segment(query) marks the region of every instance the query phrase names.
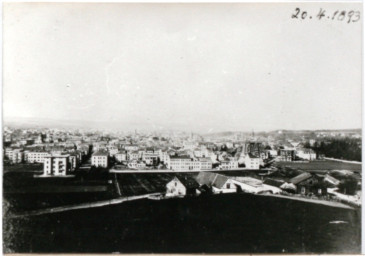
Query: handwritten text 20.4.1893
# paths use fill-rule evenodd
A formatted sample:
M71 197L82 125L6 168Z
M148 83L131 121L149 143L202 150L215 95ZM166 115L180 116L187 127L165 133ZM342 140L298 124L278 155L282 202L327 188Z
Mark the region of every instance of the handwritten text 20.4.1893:
M330 11L320 8L321 9L317 13L313 15L308 12L308 11L300 9L301 8L296 8L293 12L291 16L292 19L308 20L312 19L323 20L327 19L328 20L341 21L349 23L358 22L360 19L360 11L356 10L338 10Z

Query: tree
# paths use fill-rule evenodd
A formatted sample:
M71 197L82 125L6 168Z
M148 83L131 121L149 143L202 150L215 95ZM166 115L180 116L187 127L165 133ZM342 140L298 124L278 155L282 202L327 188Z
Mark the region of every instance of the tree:
M339 185L339 191L344 194L354 195L356 193L357 189L357 183L358 183L356 179L352 178L348 178L343 180L342 180L340 184Z

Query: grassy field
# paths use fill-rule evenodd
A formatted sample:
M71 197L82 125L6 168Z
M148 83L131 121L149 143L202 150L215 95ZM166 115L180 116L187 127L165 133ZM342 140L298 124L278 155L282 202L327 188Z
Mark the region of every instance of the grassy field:
M60 206L69 204L73 204L110 199L115 196L114 186L105 180L86 180L81 177L67 178L59 178L55 177L49 178L33 178L33 172L8 172L3 174L3 198L7 203L11 211L16 212L21 212L27 210L33 210L43 208Z
M318 171L339 170L348 170L356 172L361 172L362 165L358 164L346 163L335 161L326 160L324 161L314 161L305 163L287 162L276 162L275 165L277 167L287 167L295 169L298 169L306 171Z
M4 168L4 173L9 172L42 172L43 170L43 164L41 163L37 163L33 164L23 164L5 165Z
M127 202L122 204L56 213L17 219L5 219L3 232L5 252L22 253L152 253L180 254L185 253L232 253L290 253L323 254L336 253L360 253L361 245L361 211L331 207L280 198L247 194L224 194L219 195L155 201L147 199ZM342 221L342 224L330 224L337 220Z

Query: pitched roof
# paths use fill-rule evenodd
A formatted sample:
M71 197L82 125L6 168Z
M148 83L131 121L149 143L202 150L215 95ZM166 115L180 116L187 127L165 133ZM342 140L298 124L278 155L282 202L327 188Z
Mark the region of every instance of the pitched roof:
M209 172L199 172L199 173L196 178L195 178L198 183L202 185L206 185L211 186L217 174Z
M340 182L339 180L327 174L326 173L324 180L325 181L326 181L334 185L338 185Z
M170 160L179 159L190 159L188 160L192 159L188 156L180 155L182 156L170 156Z
M97 151L99 152L95 152L92 156L108 156L108 153L103 151Z
M279 187L283 185L284 183L284 181L277 180L269 178L267 179L263 182L263 184L272 186L277 187Z
M306 172L305 172L301 174L297 176L296 176L289 181L295 185L303 181L312 177L312 175L310 173Z
M247 176L245 177L229 177L232 179L245 184L253 187L257 187L262 185L262 181L258 179Z
M194 188L199 188L199 185L195 179L189 176L185 175L184 176L180 175L178 177L174 177L176 178L187 188L191 189Z
M222 188L229 178L225 176L218 174L217 174L215 179L212 185L217 188Z
M294 191L296 190L296 186L294 184L290 183L288 183L284 182L280 187L281 189Z
M254 159L252 158L257 158L255 159L260 158L256 156L250 153L249 152L248 157Z
M212 161L211 158L203 157L201 158L197 158L199 161L204 162L211 162Z

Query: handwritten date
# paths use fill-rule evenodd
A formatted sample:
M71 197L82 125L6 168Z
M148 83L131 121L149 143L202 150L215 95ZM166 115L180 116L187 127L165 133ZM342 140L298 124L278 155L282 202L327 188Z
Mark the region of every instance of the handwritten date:
M360 19L360 11L350 10L351 11L341 10L337 10L333 12L328 12L320 7L318 14L313 17L319 20L323 19L343 21L350 23L358 22ZM313 18L308 12L300 9L301 8L296 8L291 16L292 19L301 19L299 20L311 19Z

